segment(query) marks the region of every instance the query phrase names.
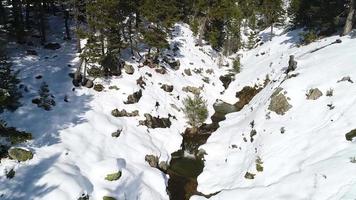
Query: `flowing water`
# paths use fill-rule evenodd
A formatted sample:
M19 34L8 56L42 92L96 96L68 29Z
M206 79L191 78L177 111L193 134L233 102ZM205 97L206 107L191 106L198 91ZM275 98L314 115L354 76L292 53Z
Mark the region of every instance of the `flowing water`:
M219 122L220 122L226 119L225 116L226 114L239 111L239 109L234 105L222 102L219 102L214 105L215 114L211 118L213 122L210 124L205 124L198 128L198 129L194 134L190 133L190 129L187 129L183 135L183 142L180 150L172 153L172 158L170 163L170 167L168 173L170 177L167 189L169 193L171 200L188 200L191 196L196 195L202 195L208 197L213 194L208 195L200 193L197 190L198 183L197 182L197 177L202 173L204 166L204 162L202 152L199 152L199 147L204 144L205 144L210 135L214 132L219 128Z

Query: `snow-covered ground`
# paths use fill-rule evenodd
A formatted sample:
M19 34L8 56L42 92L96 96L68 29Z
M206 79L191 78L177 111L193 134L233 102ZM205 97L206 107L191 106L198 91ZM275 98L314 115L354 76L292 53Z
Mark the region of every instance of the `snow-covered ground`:
M106 89L102 92L97 92L92 89L82 88L72 91L73 87L68 73L74 71L78 61L75 48L75 41L69 42L62 42L62 35L52 31L49 35L54 35L48 40L61 43L62 48L54 51L35 47L11 45L14 66L21 71L19 75L23 84L28 88L29 92L24 92L23 105L14 113L5 113L2 117L7 121L9 125L33 133L34 140L22 145L32 150L35 154L33 159L24 163L18 163L12 160L2 160L0 166L0 199L36 199L61 200L76 199L83 194L88 194L91 199L100 199L104 196L112 196L118 199L168 199L166 188L168 177L157 169L150 167L145 161L145 155L151 154L159 156L160 161L169 161L171 153L180 148L182 138L180 134L186 129L186 121L183 114L172 107L173 104L179 108L182 106L181 100L186 97L188 93L181 91L184 86L204 86L204 98L208 99L210 114L214 114L212 105L224 89L218 77L226 72L215 64L216 55L208 55L213 52L209 47L205 47L201 50L194 46L194 39L190 30L184 25L177 25L174 37L171 41L179 44L180 52L178 56L181 66L177 72L168 68L168 73L164 75L157 73L148 67L138 68L138 63L132 60L126 61L134 66L136 72L130 76L123 71L123 76L104 80L98 79L94 82L103 84ZM57 104L51 111L44 111L30 101L35 97L42 81L46 81ZM167 117L169 113L178 119L172 119L172 127L163 129L148 129L144 126L138 126L139 120L143 120L145 112L154 116ZM143 91L143 95L138 104L125 105L126 97L141 88L135 82L142 75L147 85ZM129 112L139 109L140 117L116 118L111 115L111 111L116 108L125 109ZM105 175L122 170L122 176L118 181L110 182L105 180ZM204 68L202 74L196 74L192 72L193 76L182 75L185 68ZM13 179L6 179L3 172L15 167L16 174ZM173 85L174 89L172 93L167 93L161 89L161 83ZM26 49L35 49L40 56L25 56ZM117 138L112 137L111 133L119 129L123 129L122 134ZM53 18L51 30L56 30L58 23ZM210 85L202 81L203 76L208 76L210 80ZM120 90L110 90L108 86L117 86ZM213 69L213 74L206 73L206 69ZM68 103L63 100L66 95L70 99ZM43 79L36 79L36 75L42 75ZM155 108L156 101L160 104L159 109ZM152 73L151 78L145 73Z
M15 68L20 69L20 78L28 90L22 99L23 106L14 113L5 113L1 116L12 126L33 133L35 139L22 145L36 153L32 160L21 163L5 159L0 162L0 199L18 199L73 200L87 193L91 199L100 199L104 196L112 196L118 199L135 199L150 200L169 199L166 190L168 177L157 169L150 167L145 161L145 155L151 154L159 156L160 161L169 161L171 153L181 148L181 134L187 125L183 114L173 107L182 108L181 100L188 95L181 89L186 86L203 87L203 97L208 100L209 115L213 114L213 104L218 98L233 104L237 101L235 94L244 87L262 83L268 74L271 81L242 111L227 115L227 119L220 123L220 127L201 148L207 152L204 171L198 178L198 191L209 194L221 191L211 199L343 199L356 199L356 164L350 162L350 157L356 156L356 144L345 140L345 133L356 127L356 83L344 82L337 83L342 77L349 76L356 82L356 40L348 36L342 38L342 43L329 46L313 53L309 53L314 49L334 42L338 37L330 37L299 48L295 44L298 38L298 31L283 34L255 49L242 53L242 72L236 76L235 80L225 92L219 77L228 73L228 68L218 66L219 58L209 47L196 47L192 33L186 25L177 25L172 42L177 42L181 52L176 56L181 64L179 71L169 69L167 74L162 75L147 67L140 68L134 60L126 60L136 68L133 75L126 74L105 80L98 79L94 82L104 84L104 92L97 92L92 89L78 88L74 91L68 72L74 71L78 61L74 42L62 42L62 35L53 31L50 40L60 42L63 48L54 51L31 47L10 45ZM285 115L281 116L267 110L271 95L278 86L284 89L292 107ZM47 82L57 104L51 111L44 111L32 103L43 80ZM170 114L176 117L170 128L148 129L144 126L138 126L138 122L146 112L154 116L166 117ZM143 75L146 85L139 103L126 105L127 96L141 89L135 81ZM299 76L283 81L290 54L296 55ZM111 115L111 111L116 108L130 111L139 110L140 117L116 118ZM312 88L318 88L325 94L316 101L306 100L306 92ZM110 182L105 180L105 175L122 170L122 177L117 181ZM249 140L250 121L254 121L257 133L252 144ZM184 75L184 69L203 68L202 74ZM6 179L2 172L15 167L16 174L13 179ZM262 159L264 172L256 172L255 166L257 157ZM174 85L173 93L167 93L160 88L162 84ZM24 51L34 48L40 56L26 56ZM246 172L257 174L253 180L243 178ZM123 128L122 134L116 139L110 133ZM335 92L332 97L325 96L327 90L332 88ZM336 107L332 111L327 107L330 102ZM206 75L210 80L209 84L202 80ZM108 86L117 86L120 90L111 90ZM206 69L212 69L215 73L207 74ZM58 23L54 23L50 30L55 30ZM206 199L195 195L192 199ZM43 75L42 79L36 79L36 75ZM63 101L66 95L70 102ZM156 101L161 105L156 110ZM280 133L283 126L286 133ZM244 142L244 136L249 142Z
M238 74L235 80L225 94L234 93L246 85L254 85L258 80L262 81L267 73L272 81L240 112L227 115L227 119L220 123L220 127L201 148L207 152L204 171L198 178L198 191L208 194L222 191L209 199L259 199L269 199L274 200L281 199L346 199L350 200L356 198L356 164L350 162L350 158L356 156L356 146L355 142L346 141L345 134L356 127L356 83L337 81L347 76L356 81L356 40L349 36L341 37L342 43L329 46L313 53L310 52L315 49L334 42L339 36L326 38L306 46L298 48L292 43L298 38L298 30L277 37L261 46L243 54L242 65L242 73ZM293 106L286 114L282 116L268 110L272 94L277 87L282 87L290 99L289 103ZM288 64L289 55L295 55L299 65L295 72L298 76L284 81L284 72ZM310 88L318 88L323 92L323 96L316 100L307 100L306 95ZM257 132L253 142L250 142L251 121L254 121L254 128ZM263 172L256 172L256 158L262 159ZM257 174L253 180L244 178L246 172ZM325 96L328 89L333 89L334 93L331 97ZM330 111L327 104L331 104L336 107ZM237 100L225 98L226 101L234 102ZM195 196L194 200L206 198ZM282 126L286 131L281 133ZM245 136L248 141L244 141Z

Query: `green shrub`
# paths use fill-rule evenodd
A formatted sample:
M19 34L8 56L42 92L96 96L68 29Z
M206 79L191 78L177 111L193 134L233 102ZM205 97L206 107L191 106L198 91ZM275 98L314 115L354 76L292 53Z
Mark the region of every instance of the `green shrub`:
M237 58L233 60L233 67L232 71L236 73L240 73L241 72L241 68L240 57L237 57Z
M317 40L318 38L318 36L316 32L311 30L311 31L301 33L300 36L301 36L300 43L303 45L307 45Z
M208 116L207 104L206 100L204 100L200 94L195 94L193 98L188 96L188 97L183 100L184 108L183 110L185 115L188 120L188 124L195 128L201 126Z

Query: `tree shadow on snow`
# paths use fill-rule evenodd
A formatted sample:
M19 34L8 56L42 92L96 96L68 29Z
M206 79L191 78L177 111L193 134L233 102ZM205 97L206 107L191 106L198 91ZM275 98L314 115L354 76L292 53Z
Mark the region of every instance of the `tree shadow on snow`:
M42 160L38 163L21 169L17 171L15 177L11 179L5 181L1 181L0 188L0 200L19 200L40 198L54 190L59 186L49 186L46 184L38 184L38 182L46 173L50 168L54 162L59 158L59 153L48 158ZM6 192L6 195L1 193Z

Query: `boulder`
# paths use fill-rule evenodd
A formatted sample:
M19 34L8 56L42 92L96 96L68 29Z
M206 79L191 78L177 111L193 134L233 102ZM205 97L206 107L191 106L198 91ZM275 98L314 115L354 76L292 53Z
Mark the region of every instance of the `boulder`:
M108 174L105 178L105 180L110 181L115 181L119 179L121 177L122 173L123 172L119 171L114 173Z
M98 92L100 92L104 90L105 89L103 85L99 84L95 84L93 89Z
M245 105L249 104L249 102L264 88L260 88L256 86L253 87L249 86L245 86L242 90L236 93L236 97L240 99L239 100L238 102L234 104L236 108L236 111L238 111L242 110Z
M112 133L111 136L115 138L119 137L121 134L122 133L122 129L118 129L118 130Z
M337 83L342 82L349 81L347 82L354 83L351 78L350 76L346 76L344 77L340 80L337 81Z
M246 179L254 179L254 178L256 174L253 174L249 172L246 172L244 176Z
M128 112L124 109L123 108L120 112L118 109L114 109L111 113L114 117L134 117L139 115L139 111L137 110L130 112Z
M288 110L292 108L284 94L280 93L282 88L277 88L277 91L273 94L272 95L270 104L268 108L270 110L278 114L279 115L284 115Z
M103 196L103 200L116 200L116 198L109 196Z
M139 91L132 94L128 96L127 101L124 102L124 104L133 104L139 102L139 101L142 96L142 90L139 90Z
M354 140L352 139L356 137L356 129L355 129L353 130L352 130L346 134L345 135L346 140L350 141Z
M166 92L172 92L174 88L174 86L172 85L163 84L161 87L161 89L162 89Z
M292 71L295 71L297 67L297 61L295 61L295 59L294 55L290 55L289 64L286 72L287 74Z
M192 76L192 74L190 68L186 69L184 69L184 73L188 76Z
M8 154L10 157L11 158L18 161L24 161L31 160L33 157L33 153L30 151L20 148L11 148L8 152Z
M234 77L230 74L226 75L224 75L219 77L219 79L223 84L224 88L227 89L232 81L232 77Z
M37 51L33 50L34 49L30 49L26 51L26 55L37 56L38 55Z
M320 98L323 94L318 88L312 88L314 89L310 89L306 95L308 100L316 100Z
M44 48L47 49L52 50L56 50L62 47L61 46L59 43L46 43L48 44L44 45Z
M145 89L146 83L143 79L143 76L140 77L140 78L136 80L136 84L138 85L143 89Z
M154 70L156 71L156 72L160 74L166 74L167 72L165 68L161 67Z
M187 87L184 87L183 86L182 91L187 92L189 92L195 94L200 94L200 93L202 89L200 88L199 88L192 86L185 86Z
M169 128L171 126L171 122L169 118L166 118L154 117L147 113L143 116L145 116L146 120L143 120L139 121L139 125L143 125L153 129L158 128Z
M130 75L134 74L135 70L133 66L131 65L126 65L125 63L124 68L125 72Z
M162 161L160 162L159 163L158 168L163 171L166 172L169 168L169 164L167 162L163 161Z
M145 157L145 161L152 167L154 168L158 168L159 164L159 158L157 156L151 155L146 155Z

